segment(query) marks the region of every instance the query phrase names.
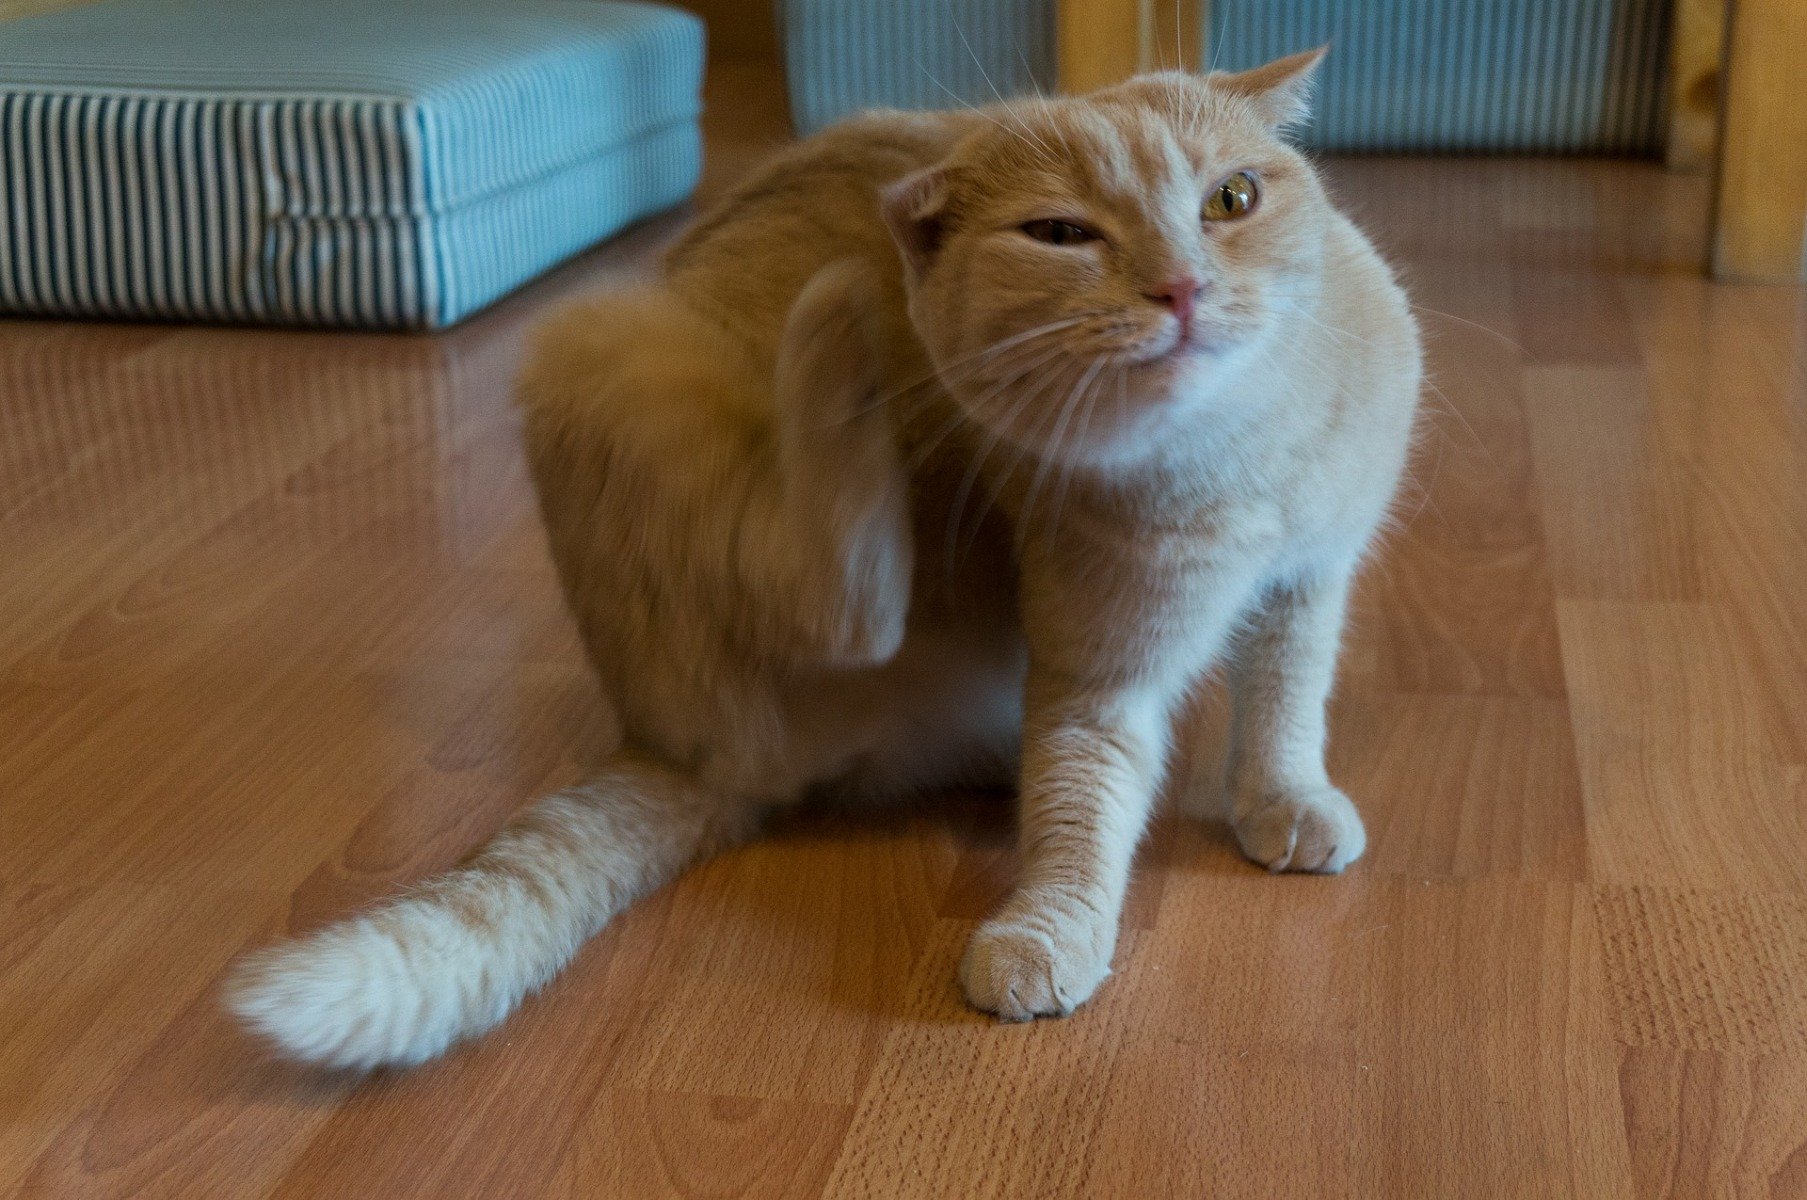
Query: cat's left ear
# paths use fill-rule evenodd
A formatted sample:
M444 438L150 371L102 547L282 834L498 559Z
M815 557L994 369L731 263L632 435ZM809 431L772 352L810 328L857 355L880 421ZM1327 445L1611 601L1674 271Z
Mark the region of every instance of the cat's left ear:
M937 166L912 174L883 188L880 194L882 215L913 279L925 271L943 241L948 192L948 176L945 168Z
M1239 72L1214 72L1206 77L1211 87L1247 100L1277 129L1302 123L1309 118L1314 80L1318 67L1330 47L1326 45L1275 60L1264 65Z

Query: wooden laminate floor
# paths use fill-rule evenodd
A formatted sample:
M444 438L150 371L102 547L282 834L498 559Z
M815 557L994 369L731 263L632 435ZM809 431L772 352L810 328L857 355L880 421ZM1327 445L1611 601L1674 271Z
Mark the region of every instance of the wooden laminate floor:
M264 1059L216 1011L220 971L243 948L322 922L458 858L527 797L571 778L609 729L564 615L533 509L507 386L524 326L557 300L639 270L682 218L655 220L444 338L0 322L0 1194L64 1197L1023 1196L1807 1197L1807 333L1798 289L1714 287L1699 276L1706 189L1648 164L1535 160L1333 161L1336 187L1399 262L1424 310L1436 383L1405 523L1366 577L1335 708L1334 768L1368 817L1369 855L1342 878L1270 878L1240 861L1224 830L1164 816L1144 851L1113 981L1071 1020L1001 1028L962 1006L953 972L966 933L1008 883L1012 860L1007 812L996 798L950 797L874 818L811 816L695 872L617 922L501 1032L424 1070L359 1079L302 1072ZM775 135L770 99L730 78L715 107L710 191ZM1196 756L1208 765L1216 702L1205 699Z

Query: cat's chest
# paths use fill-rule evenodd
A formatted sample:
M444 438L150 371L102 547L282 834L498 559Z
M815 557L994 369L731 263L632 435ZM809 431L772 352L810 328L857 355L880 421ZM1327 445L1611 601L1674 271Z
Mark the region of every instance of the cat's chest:
M1191 674L1198 658L1209 656L1223 629L1245 609L1288 543L1288 527L1279 505L1249 504L1156 523L1123 522L1113 527L1077 521L1073 529L1024 545L1021 568L1025 631L1043 658L1056 658L1075 673Z

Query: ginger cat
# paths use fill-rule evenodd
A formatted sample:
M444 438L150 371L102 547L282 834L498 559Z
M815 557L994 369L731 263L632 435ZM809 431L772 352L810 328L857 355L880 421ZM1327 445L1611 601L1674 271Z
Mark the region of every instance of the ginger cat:
M1281 135L1306 112L1316 51L1238 74L1151 74L1091 95L936 114L868 113L784 151L694 224L648 286L576 305L545 327L519 385L531 458L553 556L595 668L624 725L624 744L586 784L540 800L464 865L389 903L251 958L235 978L229 1001L244 1021L293 1057L340 1066L417 1063L496 1025L618 911L692 862L753 833L762 812L823 792L878 799L948 785L1016 782L1020 794L1020 876L1013 895L972 937L959 973L970 1002L1009 1021L1071 1013L1107 976L1133 853L1161 782L1176 708L1217 663L1228 662L1236 715L1226 781L1229 817L1246 856L1272 870L1338 872L1364 850L1363 824L1324 770L1325 720L1351 577L1390 506L1408 453L1422 368L1407 298L1363 235L1331 205L1312 166Z

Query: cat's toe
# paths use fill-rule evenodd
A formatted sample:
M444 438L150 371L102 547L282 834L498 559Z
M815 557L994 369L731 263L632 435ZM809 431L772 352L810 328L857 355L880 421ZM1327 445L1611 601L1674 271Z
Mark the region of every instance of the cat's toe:
M960 976L967 999L974 1007L996 1014L1002 1021L1026 1021L1039 1016L1066 1016L1091 996L1108 972L1108 962L1098 963L1095 955L1064 948L1057 939L1030 925L1001 918L987 923L974 932L961 965Z
M1269 793L1239 806L1234 826L1239 844L1247 857L1274 872L1290 871L1324 873L1338 873L1362 854L1365 848L1365 832L1359 816L1347 796L1333 787L1293 793Z

